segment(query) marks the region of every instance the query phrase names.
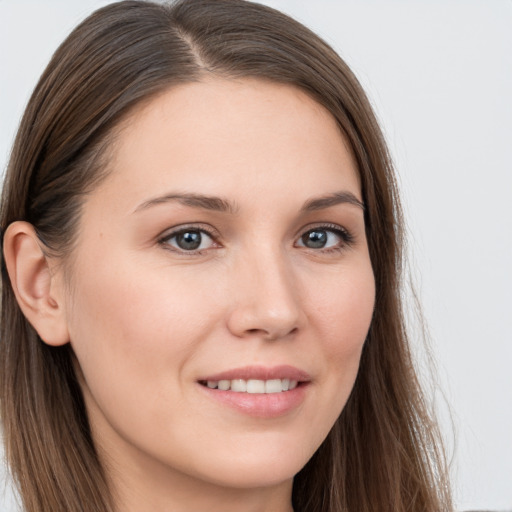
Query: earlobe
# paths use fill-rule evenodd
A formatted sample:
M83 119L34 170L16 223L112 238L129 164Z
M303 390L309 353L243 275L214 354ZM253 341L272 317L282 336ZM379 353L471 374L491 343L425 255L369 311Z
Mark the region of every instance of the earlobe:
M57 276L52 274L48 258L43 252L40 241L32 225L26 222L18 221L10 224L4 235L4 255L7 269L13 290L22 312L44 342L50 345L57 346L66 344L69 340L69 335L66 321L64 296L62 285Z

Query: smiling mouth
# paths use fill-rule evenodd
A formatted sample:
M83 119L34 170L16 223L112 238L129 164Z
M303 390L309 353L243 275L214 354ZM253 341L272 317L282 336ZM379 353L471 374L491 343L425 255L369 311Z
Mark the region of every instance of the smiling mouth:
M214 374L203 376L196 382L208 398L239 413L261 419L272 419L284 416L300 407L308 395L307 391L312 381L311 376L306 372L290 365L270 366L253 366L235 368Z
M251 379L215 380L199 381L200 384L211 389L217 389L221 391L229 391L241 393L258 394L272 394L290 391L294 389L302 383L298 381L286 378L284 379L271 379L267 380Z

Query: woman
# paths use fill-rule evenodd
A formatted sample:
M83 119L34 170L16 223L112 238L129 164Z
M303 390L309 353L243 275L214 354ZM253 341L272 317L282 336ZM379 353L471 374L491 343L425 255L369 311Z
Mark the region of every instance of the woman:
M329 47L303 26L270 8L236 0L185 0L168 6L136 1L120 2L101 9L82 23L59 48L41 79L25 112L11 157L2 198L3 269L1 398L7 457L27 511L88 511L201 510L294 511L451 510L445 470L435 425L427 413L411 362L400 302L401 216L390 160L370 105L353 74Z

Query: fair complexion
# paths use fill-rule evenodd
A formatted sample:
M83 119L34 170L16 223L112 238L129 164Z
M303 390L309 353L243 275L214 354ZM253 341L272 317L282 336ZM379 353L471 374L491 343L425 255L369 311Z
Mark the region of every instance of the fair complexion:
M77 242L70 263L71 282L64 285L63 266L41 276L38 295L51 294L56 336L42 320L31 320L48 344L72 342L93 435L116 497L119 511L134 512L290 512L292 479L322 443L345 404L352 389L374 305L374 280L367 247L360 185L355 163L331 114L294 87L255 80L209 80L173 88L140 108L119 128L107 178L85 199ZM20 222L5 238L14 248L30 245L31 230ZM248 386L254 393L234 390Z

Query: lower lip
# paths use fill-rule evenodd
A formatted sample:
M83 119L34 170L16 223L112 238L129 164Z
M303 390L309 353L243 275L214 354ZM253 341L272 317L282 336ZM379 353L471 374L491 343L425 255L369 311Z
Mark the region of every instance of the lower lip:
M214 389L198 384L201 388L210 398L249 416L260 418L276 418L285 415L298 407L304 401L308 384L304 381L292 390L277 393L261 394L254 394L243 392L225 391Z

